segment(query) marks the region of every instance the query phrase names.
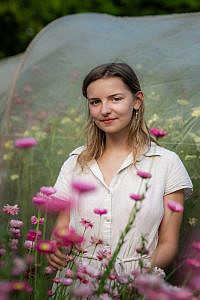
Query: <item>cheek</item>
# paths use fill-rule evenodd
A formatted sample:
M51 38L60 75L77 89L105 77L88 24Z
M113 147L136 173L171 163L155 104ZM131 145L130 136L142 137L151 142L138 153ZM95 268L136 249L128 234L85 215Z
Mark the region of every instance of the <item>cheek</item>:
M98 113L97 109L93 107L89 107L89 114L94 117L98 115Z

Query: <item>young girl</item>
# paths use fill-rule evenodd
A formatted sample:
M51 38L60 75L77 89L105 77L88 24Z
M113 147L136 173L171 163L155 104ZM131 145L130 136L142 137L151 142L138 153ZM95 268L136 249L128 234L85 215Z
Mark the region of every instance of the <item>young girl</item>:
M104 208L108 213L102 216L99 238L103 240L105 247L113 252L115 248L120 235L127 222L134 203L130 198L130 194L144 194L146 181L137 175L138 170L150 172L152 176L148 181L148 188L140 210L137 215L131 230L126 237L125 242L121 249L115 265L116 270L128 272L138 267L138 254L136 249L140 247L142 234L147 239L146 247L149 253L146 259L147 266L156 267L164 269L171 263L177 252L179 233L182 217L182 213L176 213L172 214L167 205L169 199L183 204L185 196L189 195L192 189L192 184L187 172L180 159L175 153L157 145L151 139L144 117L144 94L141 89L137 76L129 65L122 63L107 63L99 66L90 71L84 79L82 90L83 94L86 99L88 108L87 140L85 145L74 150L63 165L55 185L58 197L65 197L71 194L70 184L73 179L82 180L93 183L97 186L97 191L81 196L79 208L69 213L65 212L60 213L55 227L65 227L72 226L81 232L80 221L82 217L90 220L97 225L99 221L99 216L93 213L95 208ZM62 269L65 265L65 256L60 249L54 254L48 255L49 264L56 269ZM89 229L86 233L86 239L92 235ZM92 251L89 246L87 256L91 255ZM93 236L97 236L97 228Z

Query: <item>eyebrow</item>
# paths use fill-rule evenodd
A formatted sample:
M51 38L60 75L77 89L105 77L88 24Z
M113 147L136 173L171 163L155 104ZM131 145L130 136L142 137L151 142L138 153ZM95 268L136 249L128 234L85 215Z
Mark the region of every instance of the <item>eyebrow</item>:
M114 93L116 94L112 94L107 97L110 98L115 96L120 95L124 96L124 94L122 93ZM94 98L96 97L92 98L87 98L89 101L93 100L97 100L101 98L96 98L98 97Z

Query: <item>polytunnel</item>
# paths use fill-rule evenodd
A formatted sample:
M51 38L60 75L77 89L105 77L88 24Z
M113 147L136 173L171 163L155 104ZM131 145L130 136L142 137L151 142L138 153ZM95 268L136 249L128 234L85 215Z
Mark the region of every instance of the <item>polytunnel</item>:
M81 94L81 84L84 77L90 69L100 64L108 62L125 62L131 65L138 75L145 94L145 111L148 127L158 127L168 131L168 135L161 141L162 145L178 153L184 161L192 179L199 180L200 122L200 93L199 84L200 62L200 14L196 13L159 16L131 17L117 17L95 13L82 13L63 17L52 22L35 37L23 55L9 86L3 94L4 100L0 99L0 103L4 103L1 115L1 190L4 201L23 201L28 203L27 192L30 197L41 185L53 185L59 169L70 150L83 143L83 128L86 111L86 103ZM38 142L37 146L31 149L16 149L13 145L14 139L25 136L37 138ZM29 205L25 204L25 211Z

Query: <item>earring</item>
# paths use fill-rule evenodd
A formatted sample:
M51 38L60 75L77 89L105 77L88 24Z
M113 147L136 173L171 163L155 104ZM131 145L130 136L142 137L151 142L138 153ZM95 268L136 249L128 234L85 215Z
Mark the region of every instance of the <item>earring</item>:
M137 109L135 114L136 120L138 120L138 111Z

